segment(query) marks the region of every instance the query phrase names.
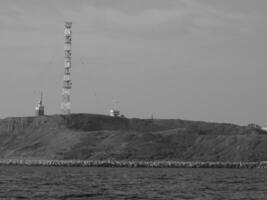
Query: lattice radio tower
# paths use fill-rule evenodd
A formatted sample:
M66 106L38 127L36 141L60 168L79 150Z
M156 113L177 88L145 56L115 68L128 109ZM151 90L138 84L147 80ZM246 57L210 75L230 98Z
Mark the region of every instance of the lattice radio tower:
M64 33L65 37L65 46L64 50L65 54L64 76L63 81L62 98L61 107L61 113L64 114L70 114L71 112L70 92L71 91L72 83L70 78L71 60L71 50L72 32L71 28L72 26L72 22L65 22L65 29Z

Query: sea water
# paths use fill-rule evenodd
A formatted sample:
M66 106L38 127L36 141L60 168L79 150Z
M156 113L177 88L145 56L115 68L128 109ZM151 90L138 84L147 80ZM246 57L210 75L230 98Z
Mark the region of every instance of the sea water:
M99 168L65 167L36 167L14 166L2 166L0 169L0 199L117 199L206 199L219 199L234 199L238 200L251 199L267 199L267 169L189 169L139 168Z

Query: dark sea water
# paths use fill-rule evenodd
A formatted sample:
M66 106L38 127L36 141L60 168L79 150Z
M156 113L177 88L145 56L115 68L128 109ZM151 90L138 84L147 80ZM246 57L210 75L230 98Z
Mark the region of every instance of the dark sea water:
M267 169L159 169L127 168L97 168L53 167L35 167L10 166L6 167L0 167L0 199L117 199L203 199L207 200L210 199L214 200L231 199L241 200L248 199L267 199Z

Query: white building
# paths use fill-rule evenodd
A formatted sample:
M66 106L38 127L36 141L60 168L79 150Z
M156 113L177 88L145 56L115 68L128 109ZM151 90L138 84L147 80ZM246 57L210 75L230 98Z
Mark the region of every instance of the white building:
M111 109L110 112L110 116L115 117L119 117L120 115L120 111L116 109Z

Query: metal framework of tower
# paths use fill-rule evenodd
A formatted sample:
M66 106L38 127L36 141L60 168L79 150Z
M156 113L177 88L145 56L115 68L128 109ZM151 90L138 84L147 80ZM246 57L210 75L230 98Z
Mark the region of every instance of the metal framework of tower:
M61 113L66 115L71 113L70 90L71 92L72 83L70 78L71 62L71 50L72 32L71 28L72 26L72 22L65 22L65 29L64 33L65 37L65 46L64 50L65 54L64 75L63 80L62 99L61 106Z

